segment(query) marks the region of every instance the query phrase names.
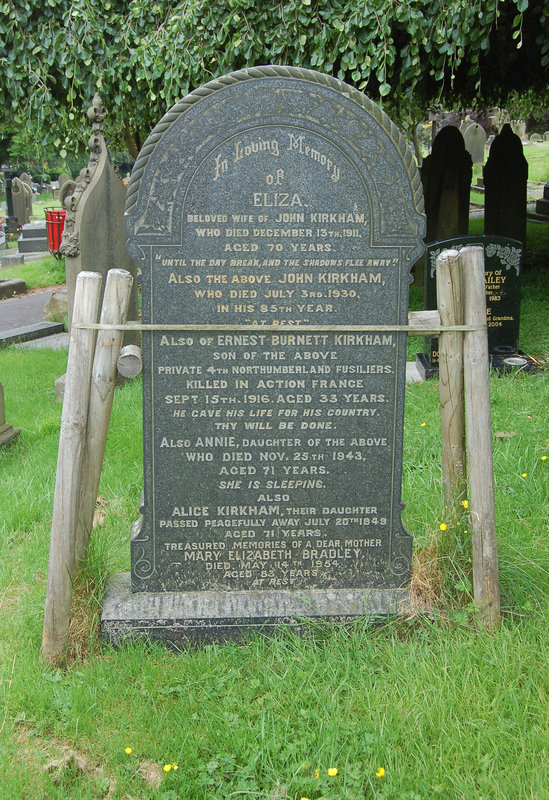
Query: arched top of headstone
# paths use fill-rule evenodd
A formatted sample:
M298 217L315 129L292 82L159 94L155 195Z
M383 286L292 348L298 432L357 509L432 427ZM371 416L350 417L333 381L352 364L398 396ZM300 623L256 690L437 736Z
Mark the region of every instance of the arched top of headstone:
M524 170L528 171L528 162L524 156L522 140L519 135L514 133L510 124L505 122L500 132L493 141L490 148L489 157L484 169L489 172L492 169L500 170L503 162L511 160L514 169Z
M435 158L448 151L453 151L464 152L466 148L463 134L459 128L453 125L447 125L438 132L433 142L432 149L432 154Z
M63 188L62 187L67 181L71 180L71 176L69 174L65 173L61 173L58 177L58 179L59 189Z
M486 143L486 133L483 127L476 123L474 123L468 127L463 134L465 143L465 147L470 154L474 164L480 163L484 163L484 150Z
M172 211L183 207L185 194L195 175L209 157L227 161L227 174L236 168L238 141L256 131L264 143L270 130L273 143L278 136L277 148L292 149L307 148L306 160L321 162L334 187L339 179L339 170L353 171L362 182L372 215L372 242L378 237L390 238L395 245L415 239L423 226L423 194L418 169L406 140L382 109L357 90L334 78L314 71L284 66L264 66L240 70L205 84L174 105L153 130L136 161L128 189L126 208L126 230L133 242L138 245L140 235L173 241L181 234L181 215ZM320 142L324 142L326 152L320 152ZM315 144L304 142L309 135Z

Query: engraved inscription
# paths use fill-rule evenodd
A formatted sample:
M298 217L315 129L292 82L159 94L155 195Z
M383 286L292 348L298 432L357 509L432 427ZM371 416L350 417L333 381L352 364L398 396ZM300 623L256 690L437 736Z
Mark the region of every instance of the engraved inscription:
M143 275L143 321L196 326L192 331L160 331L144 335L145 491L143 531L133 539L132 557L147 558L148 572L134 570L134 590L204 590L400 587L409 577L412 539L402 527L400 493L406 335L386 329L407 323L409 270L421 249L423 221L418 212L403 213L396 186L410 192L409 178L388 132L347 96L336 94L342 117L335 128L317 115L335 91L307 84L296 106L296 82L275 81L268 95L266 83L224 89L225 97L234 94L235 105L223 121L214 113L215 99L205 98L184 113L180 133L175 124L160 141L164 171L169 156L182 173L175 178L166 173L163 207L170 207L170 228L151 233L150 223L159 204L151 198L161 185L157 175L128 223L135 256L140 259Z

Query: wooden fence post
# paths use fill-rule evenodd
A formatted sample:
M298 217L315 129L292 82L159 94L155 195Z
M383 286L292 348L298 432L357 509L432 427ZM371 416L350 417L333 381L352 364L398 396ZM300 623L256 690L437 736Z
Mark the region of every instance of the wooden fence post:
M496 627L500 618L500 596L499 592L493 473L493 459L489 375L489 364L483 246L469 246L460 251L464 281L464 321L466 325L477 326L482 330L465 332L464 341L464 372L467 421L467 448L468 458L470 523L472 530L472 547L474 598L481 610L481 618L486 627Z
M142 370L142 356L141 349L138 345L130 344L121 348L117 363L117 369L121 376L128 378L133 378L140 374Z
M466 497L465 413L463 377L463 334L457 331L441 332L439 339L439 382L441 417L442 451L442 476L445 510L448 515L455 515L458 503ZM437 259L436 271L437 289L437 303L442 325L462 325L462 277L458 250L448 250L441 253Z
M80 568L85 560L93 524L93 520L99 485L117 374L117 362L123 338L123 330L99 330L92 369L88 418L81 480L80 503L76 541L76 570ZM133 281L131 274L124 269L111 269L107 274L100 323L106 325L125 324Z
M66 376L66 383L61 422L50 546L42 645L42 657L56 661L64 652L67 646L75 560L75 544L78 514L81 468L86 430L91 370L96 332L72 327ZM73 323L96 323L100 296L101 274L92 272L81 272L76 280Z

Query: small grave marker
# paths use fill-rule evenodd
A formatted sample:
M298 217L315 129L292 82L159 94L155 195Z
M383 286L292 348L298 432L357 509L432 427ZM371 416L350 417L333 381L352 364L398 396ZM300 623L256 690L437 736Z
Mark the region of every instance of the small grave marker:
M467 127L463 133L465 143L465 147L471 156L472 162L474 164L483 164L484 162L485 148L487 137L483 127L477 123L473 123Z
M488 324L488 340L490 359L493 366L503 370L507 368L504 359L518 355L521 295L521 269L523 253L522 242L504 237L484 236L465 236L432 243L427 248L427 269L424 298L426 309L437 308L436 285L436 259L443 250L459 250L474 244L482 245L484 249L485 283ZM418 354L417 365L420 372L424 377L430 377L438 373L438 337L426 337L424 341L426 352Z

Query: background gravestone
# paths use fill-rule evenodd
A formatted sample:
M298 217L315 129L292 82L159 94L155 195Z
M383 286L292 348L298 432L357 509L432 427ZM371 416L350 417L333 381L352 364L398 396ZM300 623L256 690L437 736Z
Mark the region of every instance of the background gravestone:
M510 369L517 365L505 362L504 358L514 358L523 354L519 352L519 339L521 292L521 272L523 253L522 243L511 238L486 236L457 237L449 240L431 243L427 249L427 268L424 297L425 309L437 309L436 278L436 261L441 252L448 249L460 250L464 247L477 244L484 247L486 302L487 308L489 353L492 366L500 370ZM438 375L438 337L425 337L424 342L425 352L418 354L416 363L420 374L426 378Z
M58 199L61 203L60 197L61 191L63 187L68 181L72 181L71 176L67 173L61 173L58 177L57 183L57 187L53 193L54 199ZM74 189L70 192L73 193Z
M4 172L4 182L6 198L6 204L5 233L7 239L14 239L19 233L21 226L14 213L12 188L13 174L9 172Z
M473 123L467 127L463 133L464 141L466 150L470 154L473 164L483 164L484 162L485 148L487 137L485 132L482 126L476 123Z
M15 429L5 421L5 414L4 393L3 386L0 382L0 446L6 444L16 438L20 433L20 429Z
M33 214L33 209L32 204L35 197L32 187L32 177L28 173L24 172L20 174L19 178L26 188L25 189L25 198L27 206L27 213L30 221Z
M401 524L402 439L407 335L381 328L407 324L409 271L423 247L422 193L417 168L405 141L386 115L362 94L336 80L308 70L266 66L234 73L204 86L177 104L154 129L135 165L129 187L126 214L130 253L142 266L144 324L189 324L192 330L143 332L144 438L144 493L141 517L131 533L131 593L128 576L116 579L109 589L102 617L102 634L112 641L135 633L177 643L185 634L206 639L301 616L344 618L395 610L405 597L411 570L411 538ZM349 330L360 325L373 326L366 331Z
M536 201L536 213L540 215L549 217L549 182L545 184L543 191L543 197Z
M519 240L526 246L527 187L528 163L523 153L523 146L520 138L512 130L510 124L505 124L498 136L496 136L490 148L489 156L483 170L485 190L485 203L484 230L485 234L504 236Z
M11 188L13 208L13 214L17 219L18 223L22 226L29 223L30 219L28 197L32 194L28 186L17 177L13 177L11 184Z
M126 252L123 213L127 189L110 163L103 133L103 122L107 113L97 93L87 114L92 124L92 135L90 139L90 158L87 168L82 170L75 184L68 177L60 187L59 191L67 211L60 250L65 257L68 298L69 324L72 318L76 277L80 271L89 270L101 273L105 277L110 268L125 269L133 275L134 281L128 312L128 320L137 320L137 306L136 267ZM125 341L134 341L138 338L136 334L125 334ZM67 187L74 188L72 195L67 193Z
M470 154L466 151L463 136L456 126L446 126L440 130L434 140L431 154L424 159L421 169L421 174L425 203L426 225L426 243L468 234L470 189L472 176L472 163ZM424 284L425 256L415 267L415 282L419 285Z

